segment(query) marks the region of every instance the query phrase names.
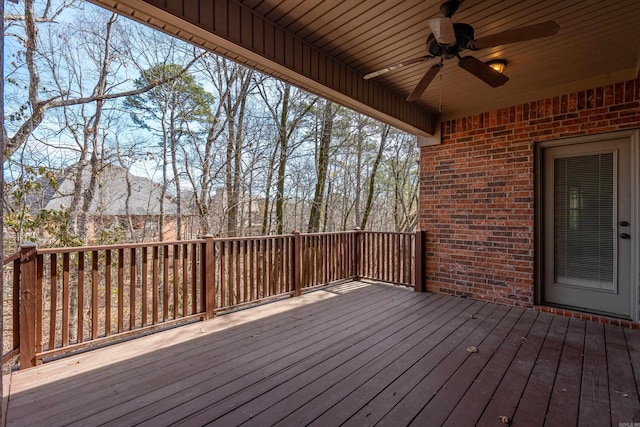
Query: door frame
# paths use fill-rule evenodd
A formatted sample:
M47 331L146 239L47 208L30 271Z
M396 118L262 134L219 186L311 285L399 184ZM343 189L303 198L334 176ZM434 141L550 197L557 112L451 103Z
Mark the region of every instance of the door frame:
M640 321L640 194L640 129L627 130L545 141L535 144L534 153L534 168L535 172L534 193L535 212L534 225L535 241L534 245L535 257L534 288L535 304L544 304L543 296L544 272L544 227L543 223L544 215L543 180L543 152L545 148L594 142L600 142L613 139L628 139L630 144L631 159L630 172L631 200L630 200L632 228L631 233L631 260L635 260L630 267L630 312L632 321Z

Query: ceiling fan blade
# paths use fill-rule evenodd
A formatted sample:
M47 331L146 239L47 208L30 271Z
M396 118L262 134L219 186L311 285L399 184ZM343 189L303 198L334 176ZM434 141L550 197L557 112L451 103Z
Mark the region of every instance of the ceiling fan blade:
M363 79L367 80L387 73L394 70L411 65L413 65L434 58L430 54L422 57L416 58L399 63L395 64L389 66L371 73L364 75Z
M492 87L497 87L506 83L509 79L508 77L495 70L488 65L474 57L467 56L460 59L459 66L480 79Z
M476 50L503 45L518 42L531 40L539 38L551 36L557 34L560 28L558 24L554 21L549 21L542 23L508 30L495 34L483 37L473 41L471 44L470 48Z
M435 64L427 70L420 81L416 86L412 92L407 98L406 100L410 102L414 101L420 98L431 82L439 72L442 68L442 64Z
M445 17L435 17L437 18L432 18L427 21L428 25L432 32L436 40L440 45L447 46L452 46L456 44L456 37L454 27L451 18Z

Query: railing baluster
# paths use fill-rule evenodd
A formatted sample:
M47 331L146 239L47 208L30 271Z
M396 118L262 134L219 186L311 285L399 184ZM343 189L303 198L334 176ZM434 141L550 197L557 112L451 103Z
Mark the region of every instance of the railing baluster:
M147 326L148 322L148 248L144 245L141 252L141 269L140 273L141 279L141 321L142 327Z
M98 283L99 285L98 264L98 251L92 251L91 254L92 269L91 278L92 297L91 302L92 309L91 310L91 336L94 340L98 338L98 328L99 316L98 318L99 303L98 299L99 295L99 290Z
M189 248L187 244L183 244L182 247L182 290L183 294L182 309L182 316L185 317L188 315L189 301L189 285L188 264Z
M389 239L390 237L388 233L382 233L383 241L383 253L382 257L383 273L382 277L384 281L389 281L389 272L390 258Z
M226 299L227 291L226 268L227 257L226 256L226 244L223 240L220 244L220 298L221 302L220 307L223 308L227 307L227 297Z
M111 335L112 320L111 311L111 280L112 258L112 251L108 249L105 252L105 336L107 337Z
M272 249L272 242L271 238L265 239L266 273L265 271L266 276L265 279L268 283L267 290L267 296L273 295L273 290L274 286L273 282L272 257L273 256Z
M163 251L163 273L162 286L163 290L162 295L163 295L162 302L162 318L163 322L167 322L169 315L169 308L170 290L169 267L169 246L165 245L162 247Z
M81 250L78 254L78 258L77 297L77 342L81 344L84 340L84 286L85 272L84 257L85 253Z
M152 300L152 324L154 325L158 323L159 319L159 258L159 247L154 245L153 249L152 272L152 293L153 291Z
M129 310L130 310L129 317L129 330L132 330L136 328L136 317L137 307L136 303L137 283L137 252L135 247L130 249L130 277Z
M50 322L49 335L48 350L53 350L56 345L57 301L57 289L58 285L57 270L57 258L56 254L51 254L49 258L50 266L50 293L51 297L50 306ZM15 322L15 316L14 318L14 347L16 342L15 337L16 326L19 324ZM15 310L14 315L19 312ZM14 280L14 287L16 282ZM15 293L14 298L15 300ZM18 342L19 344L19 337Z
M266 267L266 243L265 239L261 239L258 241L259 245L258 257L259 265L258 264L259 272L258 271L259 278L259 283L262 283L262 293L261 298L264 298L268 296L268 290L267 292L268 286L267 279L265 273Z
M241 298L241 275L240 268L241 250L241 246L239 241L235 241L233 246L234 250L233 251L233 257L232 257L235 269L235 278L234 278L236 290L235 300L234 304L238 304L242 301Z
M195 314L198 312L197 307L197 300L198 292L197 288L198 284L198 278L197 274L198 270L196 267L197 263L197 251L198 245L195 243L191 243L191 259L190 263L191 275L192 282L191 280L191 314Z
M65 347L69 345L69 311L70 307L69 270L70 259L69 258L69 253L63 253L63 302L62 325L62 346Z
M247 243L248 261L248 266L249 272L248 270L249 294L249 300L253 301L254 299L258 299L257 293L257 289L255 281L254 272L255 274L254 265L254 241L250 239Z
M281 274L280 267L281 240L281 237L277 237L272 239L272 264L273 280L272 278L273 286L273 291L272 295L276 295L280 293L280 278Z
M242 263L242 275L243 291L243 295L242 302L246 302L250 301L250 297L248 295L248 263L247 265L248 259L248 254L247 249L248 241L246 240L241 241Z
M118 249L118 269L117 273L118 291L118 333L122 333L124 329L124 249Z
M179 318L179 301L180 303L179 292L180 276L179 272L180 250L180 246L176 244L177 245L173 245L173 267L172 271L173 279L173 319Z

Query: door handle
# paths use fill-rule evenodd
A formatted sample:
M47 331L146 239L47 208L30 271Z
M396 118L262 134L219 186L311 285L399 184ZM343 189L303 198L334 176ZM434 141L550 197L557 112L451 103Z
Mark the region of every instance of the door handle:
M622 239L630 239L630 235L627 233L622 233L618 236Z
M625 221L621 221L619 224L619 225L624 227L629 226L629 222Z

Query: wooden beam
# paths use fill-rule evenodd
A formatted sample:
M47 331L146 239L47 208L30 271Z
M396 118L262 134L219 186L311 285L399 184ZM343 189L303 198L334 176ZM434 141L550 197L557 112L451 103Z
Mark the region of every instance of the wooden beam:
M304 89L421 137L428 137L433 135L438 122L438 116L404 100L402 96L370 80L363 80L360 73L238 2L233 0L89 0L162 31L166 32L291 83Z

